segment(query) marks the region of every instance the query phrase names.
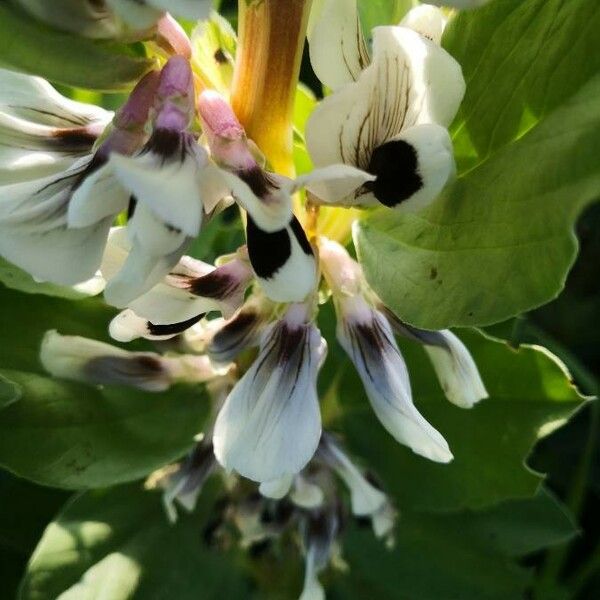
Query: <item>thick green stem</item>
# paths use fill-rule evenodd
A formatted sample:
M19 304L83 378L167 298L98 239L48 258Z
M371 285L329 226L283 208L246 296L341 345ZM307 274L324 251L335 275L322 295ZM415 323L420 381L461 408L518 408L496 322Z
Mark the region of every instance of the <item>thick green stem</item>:
M239 40L232 93L232 106L251 139L256 143L277 172L293 176L292 137L292 121L294 101L311 2L313 0L239 0Z

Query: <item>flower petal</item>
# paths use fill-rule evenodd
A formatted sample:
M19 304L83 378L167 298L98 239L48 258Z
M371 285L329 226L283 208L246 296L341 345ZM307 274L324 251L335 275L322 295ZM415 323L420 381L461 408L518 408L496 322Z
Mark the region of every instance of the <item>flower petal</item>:
M112 153L109 163L112 167L115 175L124 188L128 189L138 202L146 205L165 224L194 238L199 232L202 221L203 208L201 190L201 177L202 167L208 160L205 151L192 139L184 135L174 140L180 134L170 133L172 149L168 156L151 152L147 152L135 157L128 157ZM152 143L156 143L155 137Z
M308 37L311 64L317 76L323 84L334 90L349 82L356 80L361 72L369 63L369 56L366 43L364 39L358 13L356 0L324 0L320 13L313 9L315 16L311 15Z
M98 341L76 336L63 336L54 331L48 331L43 339L40 351L40 359L45 369L54 376L87 383L100 384L126 385L148 391L157 392L167 389L171 384L171 375L158 354L129 352Z
M453 458L447 443L439 432L431 426L413 405L408 372L395 340L389 323L382 313L373 309L360 297L340 301L337 334L338 340L353 362L360 376L374 411L383 425L397 441L408 446L416 453L436 462L447 463Z
M262 482L259 486L259 491L263 497L279 500L286 496L290 490L294 479L294 475L286 475L281 478L270 481Z
M106 302L122 309L147 292L165 277L179 260L190 242L189 238L166 229L163 224L146 215L144 219L147 227L141 231L142 239L134 233L130 242L126 228L115 228L111 234L101 267L102 274L108 282L105 291ZM139 223L142 212L139 207L130 223Z
M68 226L77 228L92 225L101 220L109 217L113 218L119 213L127 208L130 198L130 194L115 177L110 164L105 164L88 175L74 191L68 210Z
M0 188L0 254L38 279L64 285L71 285L85 281L94 276L99 266L112 219L105 219L89 227L71 230L67 225L67 212L73 189L90 164L91 156L78 160L67 172L29 182L16 183Z
M341 477L351 493L352 513L357 516L367 516L376 514L387 502L386 496L368 481L342 450L332 437L324 434L319 449L319 455Z
M439 45L445 28L448 21L443 12L439 8L426 4L413 7L403 18L398 25L409 28L415 31Z
M306 127L306 143L314 163L318 167L339 163L351 164L367 171L374 149L397 135L407 128L420 123L437 123L447 126L456 113L464 92L465 86L459 64L444 50L407 27L375 27L373 62L361 74L356 82L348 84L322 101L311 115Z
M216 459L228 470L234 470L243 476L256 481L267 482L298 473L308 462L316 450L321 433L320 413L316 385L318 367L325 350L325 344L314 325L303 322L305 317L299 318L298 313L307 312L303 306L293 305L283 319L266 330L257 359L232 390L217 418L214 431L214 443Z
M367 196L371 196L387 207L413 211L422 209L435 199L455 172L455 166L451 139L446 129L436 124L422 124L407 129L387 142L375 148L371 157L369 170L376 175L376 179L365 184L363 189L366 193L355 200L363 205L371 203Z
M298 188L306 187L315 196L314 200L320 200L330 204L344 203L367 183L375 180L377 176L349 165L336 164L319 168L297 178L294 182Z
M317 273L314 253L298 220L294 216L288 226L284 229L270 233L262 230L248 214L246 229L248 252L253 269L263 291L272 300L279 302L292 302L304 300L315 288L317 284L316 277Z
M94 123L104 126L111 121L113 113L92 105L71 100L62 96L44 79L0 68L0 112L42 125L60 128L78 128Z

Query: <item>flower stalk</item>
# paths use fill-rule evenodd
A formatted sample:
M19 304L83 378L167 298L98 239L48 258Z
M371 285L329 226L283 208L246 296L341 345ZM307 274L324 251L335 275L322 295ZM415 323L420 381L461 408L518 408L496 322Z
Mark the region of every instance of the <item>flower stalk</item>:
M231 99L233 108L250 138L256 142L276 172L290 176L295 175L292 155L292 113L309 13L312 0L239 0L239 43L236 61Z

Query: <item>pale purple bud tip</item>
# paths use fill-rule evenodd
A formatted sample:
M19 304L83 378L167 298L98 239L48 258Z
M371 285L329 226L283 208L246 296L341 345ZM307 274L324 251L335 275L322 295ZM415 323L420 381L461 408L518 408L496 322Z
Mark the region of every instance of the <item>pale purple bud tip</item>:
M157 91L161 74L159 71L150 71L140 80L131 93L126 103L118 111L114 121L115 126L120 129L143 128L149 116L150 109L153 104Z
M226 100L215 91L208 90L201 93L197 104L198 110L202 123L203 131L210 147L213 159L230 170L237 171L251 171L259 167L249 148L244 129L239 122L233 110Z
M233 140L239 139L244 137L244 130L237 118L232 108L220 94L212 90L206 90L200 94L198 101L198 110L204 126L204 131L207 136L216 136Z
M190 41L184 30L174 18L168 12L157 22L156 43L169 53L181 56L187 59L191 59L192 51Z
M165 65L161 73L158 94L164 100L175 97L188 96L193 99L193 74L188 60L182 56L173 56Z

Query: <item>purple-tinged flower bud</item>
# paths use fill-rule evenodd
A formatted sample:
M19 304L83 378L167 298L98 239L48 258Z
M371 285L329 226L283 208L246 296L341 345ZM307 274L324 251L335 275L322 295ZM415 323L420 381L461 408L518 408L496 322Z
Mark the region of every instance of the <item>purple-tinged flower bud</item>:
M63 336L54 331L48 331L43 339L40 352L40 359L45 369L54 376L92 384L124 385L152 392L164 391L176 382L201 383L227 374L228 368L215 369L209 359L204 356L183 355L175 357L163 357L155 353L143 352L130 352L98 341L76 336Z

